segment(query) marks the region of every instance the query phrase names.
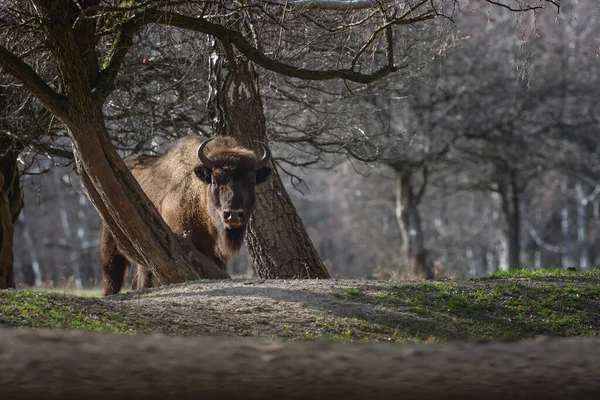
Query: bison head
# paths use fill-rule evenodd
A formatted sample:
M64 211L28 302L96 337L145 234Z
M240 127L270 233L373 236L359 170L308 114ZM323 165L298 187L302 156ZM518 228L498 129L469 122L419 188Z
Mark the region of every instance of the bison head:
M253 152L238 146L232 138L220 137L215 140L208 155L205 152L206 145L215 138L209 139L201 143L197 151L198 158L203 164L195 169L195 174L205 183L210 185L209 206L215 225L223 227L228 230L244 230L255 205L255 186L267 181L272 171L269 163L271 156L270 149L264 143L255 141L263 150L263 156L258 160Z

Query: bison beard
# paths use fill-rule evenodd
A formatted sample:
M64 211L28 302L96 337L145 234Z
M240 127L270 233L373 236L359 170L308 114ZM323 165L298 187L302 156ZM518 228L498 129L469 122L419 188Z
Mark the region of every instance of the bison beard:
M251 150L241 147L232 137L219 137L204 141L197 136L180 139L163 155L142 155L124 160L141 187L174 233L188 236L195 247L204 254L213 259L218 266L225 269L229 260L237 253L242 246L247 224L255 203L255 186L267 181L271 173L269 147L257 141L265 153L259 160ZM117 244L107 226L103 222L100 251L104 288L104 296L119 293L132 261ZM144 265L138 265L132 284L133 291L152 286L152 274Z

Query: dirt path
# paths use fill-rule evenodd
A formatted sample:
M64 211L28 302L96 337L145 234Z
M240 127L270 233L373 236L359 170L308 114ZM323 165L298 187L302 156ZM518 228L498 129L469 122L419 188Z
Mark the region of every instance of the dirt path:
M184 335L255 337L300 340L326 339L340 341L440 341L475 338L492 339L514 339L541 335L574 336L600 335L600 277L516 279L400 283L364 280L245 280L207 281L152 289L144 293L131 293L112 296L99 301L120 314L139 321L148 331Z
M268 338L308 338L319 335L319 327L323 327L334 321L344 321L350 328L355 321L379 321L389 310L365 301L368 296L373 296L392 286L388 283L342 280L309 281L305 280L281 280L273 281L253 280L233 280L229 281L210 281L152 289L142 294L135 293L112 296L105 300L113 304L118 312L127 315L137 315L142 323L164 333L184 335L235 336L254 336ZM380 339L384 339L384 332L379 332ZM353 299L352 293L360 293Z
M499 278L413 282L397 282L366 280L251 280L201 281L152 289L145 292L126 293L105 298L94 298L36 291L0 291L0 326L94 330L121 333L165 333L169 335L278 338L287 341L309 341L320 340L349 342L364 341L435 342L471 339L496 340L510 340L548 336L600 336L600 271L582 274L520 278Z

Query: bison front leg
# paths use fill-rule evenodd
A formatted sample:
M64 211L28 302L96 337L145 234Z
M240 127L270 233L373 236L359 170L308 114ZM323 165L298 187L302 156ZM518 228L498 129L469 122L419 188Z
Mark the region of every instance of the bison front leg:
M106 226L102 224L100 247L100 256L102 269L103 283L103 295L106 296L119 293L122 287L126 273L131 263L127 258L119 249L113 236Z

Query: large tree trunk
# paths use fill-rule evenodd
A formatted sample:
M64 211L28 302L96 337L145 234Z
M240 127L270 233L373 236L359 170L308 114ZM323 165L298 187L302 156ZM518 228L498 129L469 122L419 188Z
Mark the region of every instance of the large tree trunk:
M329 274L312 243L300 217L284 187L276 168L275 162L271 162L273 173L268 183L256 188L257 203L248 227L245 243L252 258L254 268L260 278L329 278ZM240 59L227 63L227 76L223 79L222 57L215 48L211 60L211 75L212 97L209 101L214 128L217 134L232 136L249 147L255 139L267 143L265 116L256 72L248 60Z
M561 223L562 245L563 251L561 257L561 265L563 269L565 269L572 266L570 244L571 244L570 235L571 226L570 209L569 201L563 199L563 204L561 208ZM569 198L568 193L570 189L568 179L565 177L561 183L560 187L561 193L565 198Z
M434 279L434 271L432 263L425 248L421 217L418 208L418 199L413 188L412 177L412 172L396 171L396 215L399 226L402 233L403 243L403 250L409 271L414 276L419 276L428 279Z
M42 283L42 267L40 258L38 255L38 250L30 232L30 223L26 216L26 212L24 208L20 214L18 220L22 227L21 231L24 243L23 244L26 249L29 256L29 260L32 277L26 284L32 286L41 287Z
M105 127L102 111L102 98L93 89L98 79L99 67L96 55L96 20L83 18L77 4L67 1L36 0L37 10L46 23L45 27L50 47L56 59L65 96L60 98L39 89L37 94L42 103L54 113L66 127L72 141L77 166L85 191L102 218L109 227L120 247L136 262L147 266L154 274L159 284L168 284L201 278L228 278L227 274L219 269L211 260L194 249L191 243L174 235L151 203L114 149ZM84 5L91 6L99 1L90 0Z
M500 194L502 203L502 208L506 221L506 231L508 250L508 269L521 269L520 257L521 249L521 219L519 191L516 180L516 172L510 171L506 184L501 184Z
M502 400L512 398L524 400L597 399L600 388L600 342L598 338L557 338L498 343L477 342L433 344L349 343L288 343L218 338L176 337L161 335L135 336L65 331L0 329L2 352L0 375L3 397L14 400L29 399L149 400L171 398L180 400L195 399L245 400L270 399L310 400L355 399L409 400L470 399Z
M508 215L509 222L508 223L508 241L509 263L509 269L521 269L520 255L521 245L520 241L521 235L521 224L520 213L518 210L518 196L514 196L511 200L512 206L512 210L515 210Z
M83 289L80 270L80 259L78 256L82 251L77 247L78 241L75 236L75 232L71 228L71 226L67 212L68 207L64 197L60 172L58 168L53 168L52 172L54 180L54 183L57 187L58 206L59 208L58 212L61 222L61 226L63 233L65 242L69 246L65 249L69 254L69 267L71 271L71 275L75 281L76 289L79 290Z
M14 224L18 217L23 205L19 173L17 164L18 150L9 147L9 143L0 136L0 289L15 288L14 273L14 255L13 251L14 233Z

